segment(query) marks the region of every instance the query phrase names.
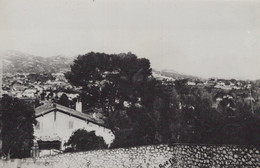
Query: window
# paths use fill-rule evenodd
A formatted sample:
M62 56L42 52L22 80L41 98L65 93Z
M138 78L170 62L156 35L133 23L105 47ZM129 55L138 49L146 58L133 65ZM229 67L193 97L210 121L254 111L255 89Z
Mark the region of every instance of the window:
M36 130L40 130L40 122L38 120L35 127Z
M73 121L69 121L69 129L73 129Z

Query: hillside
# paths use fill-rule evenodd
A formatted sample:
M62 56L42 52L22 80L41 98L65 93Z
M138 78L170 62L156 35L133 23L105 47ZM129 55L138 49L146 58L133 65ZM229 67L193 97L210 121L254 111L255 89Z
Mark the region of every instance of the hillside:
M186 79L188 78L194 80L199 79L198 77L190 75L183 74L170 69L165 69L160 71L156 70L153 69L153 71L154 75L161 76L161 78L166 78L164 77L175 79Z
M14 73L34 73L51 72L49 73L57 72L66 71L70 70L70 66L73 62L73 60L77 57L69 57L61 55L46 57L38 56L21 52L13 50L9 50L1 53L0 52L0 56L3 60L3 72ZM153 70L153 73L158 75L161 76L174 79L185 79L183 78L197 79L198 77L182 74L170 69L165 69L161 71Z
M45 57L32 55L17 51L9 50L9 51L2 52L0 56L3 60L3 72L16 73L18 72L23 73L30 73L55 72L66 71L70 69L70 64L72 64L74 57L68 57L61 55L49 57Z

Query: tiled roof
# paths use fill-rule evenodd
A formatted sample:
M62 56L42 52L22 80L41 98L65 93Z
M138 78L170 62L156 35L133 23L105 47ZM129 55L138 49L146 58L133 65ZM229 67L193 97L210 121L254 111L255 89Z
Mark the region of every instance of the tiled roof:
M104 121L100 119L95 119L91 116L93 115L86 114L75 110L64 106L56 103L45 103L44 105L40 106L35 109L35 116L38 117L47 113L54 111L55 109L66 114L68 114L72 116L74 116L81 119L86 120L93 123L104 126L103 125L104 123Z

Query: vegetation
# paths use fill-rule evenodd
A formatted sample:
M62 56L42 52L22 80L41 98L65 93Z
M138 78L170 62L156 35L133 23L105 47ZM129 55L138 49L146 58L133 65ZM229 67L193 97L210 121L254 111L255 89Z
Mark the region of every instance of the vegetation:
M83 129L78 129L80 130L76 130L69 139L65 146L71 146L65 150L67 151L65 152L75 152L93 150L98 149L102 149L107 148L107 146L104 141L102 137L96 136L94 131L89 132Z
M66 94L62 94L60 98L57 102L57 103L62 105L65 106L69 107L70 103L70 101L67 96Z
M116 140L111 147L123 147L150 144L163 143L190 143L231 144L258 145L260 141L260 131L259 118L257 114L260 108L256 106L252 107L252 102L246 100L248 95L235 90L227 91L205 87L194 87L187 85L187 80L177 80L172 84L166 84L156 80L152 77L150 64L149 60L137 58L134 54L130 53L117 55L113 54L95 53L92 52L87 54L79 56L71 67L71 71L65 75L71 84L82 88L81 93L84 108L102 108L103 114L107 117L106 124L112 129L116 136ZM217 103L216 98L222 98ZM258 97L254 103L257 106ZM260 95L253 91L253 94Z
M105 125L111 128L116 138L111 146L112 148L164 143L228 144L251 145L260 145L260 81L238 81L234 79L229 80L223 79L211 79L204 83L200 79L187 76L190 79L182 79L183 75L175 74L176 81L167 79L157 80L152 76L152 71L149 60L144 58L139 58L135 55L131 53L123 54L114 54L96 53L92 52L87 54L78 56L71 66L71 70L65 75L67 79L74 87L63 87L55 84L55 89L45 90L41 93L41 100L46 98L60 104L71 108L75 107L76 98L71 100L66 93L74 93L80 94L80 98L83 103L83 111L88 112L93 112L93 110L85 110L89 108L98 109L105 117ZM0 113L1 140L3 141L2 155L13 158L19 158L29 156L33 138L34 110L27 104L19 99L10 97L5 95L1 100ZM79 151L105 148L107 147L102 138L96 136L93 132L89 132L82 130L77 130L71 137L66 145L71 147L66 151ZM25 75L19 74L18 78L22 77L26 80L25 85L29 86L30 82L44 83L55 78L51 75L52 70L45 72L31 73L25 79ZM218 81L223 86L234 86L227 89L219 87L214 87ZM56 97L59 91L65 92L60 98ZM35 107L40 106L40 101L36 100ZM165 75L171 76L170 72L166 71ZM192 85L187 84L192 81ZM62 80L67 81L65 80L62 75Z
M260 139L259 130L260 132L260 122L259 116L253 113L250 106L251 105L232 97L224 97L219 103L215 102L212 102L212 98L215 94L213 90L210 94L207 90L200 88L189 88L185 85L176 85L174 89L176 89L177 95L173 94L172 97L174 100L177 96L181 105L177 108L171 109L177 113L173 118L172 127L172 132L174 136L172 142L178 142L204 144L229 144L252 145L259 145ZM183 90L187 90L184 93ZM219 92L215 93L219 95ZM216 104L216 107L213 105Z
M30 150L33 144L33 124L37 124L36 123L34 116L35 113L33 108L29 105L18 99L6 95L5 94L1 100L0 112L1 116L2 132L2 155L8 158L21 158L30 156Z
M85 108L91 107L102 108L104 114L107 118L106 123L109 127L120 132L124 131L126 129L133 129L134 135L135 135L133 145L139 144L140 145L150 143L156 143L155 134L160 131L155 127L161 122L156 119L156 112L153 111L153 102L155 99L159 99L160 93L156 97L156 92L160 92L158 82L151 78L151 69L149 60L145 59L139 59L132 53L116 55L110 55L102 53L92 53L94 52L81 56L79 56L71 67L71 71L66 76L69 82L74 85L83 87L81 96L84 107ZM125 144L130 144L127 142L133 140L127 138L123 140Z

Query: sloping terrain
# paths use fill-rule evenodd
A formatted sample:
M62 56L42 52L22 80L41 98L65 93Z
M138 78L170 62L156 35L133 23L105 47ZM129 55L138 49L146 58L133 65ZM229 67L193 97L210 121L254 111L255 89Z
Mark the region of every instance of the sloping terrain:
M3 60L3 72L16 73L18 72L23 73L30 73L55 72L66 71L70 69L70 66L73 62L74 57L68 57L61 55L49 57L45 57L32 55L17 51L9 50L9 51L2 52L0 56Z

